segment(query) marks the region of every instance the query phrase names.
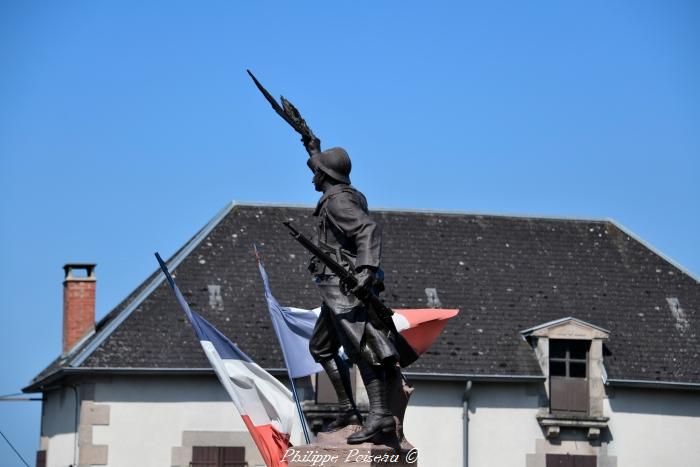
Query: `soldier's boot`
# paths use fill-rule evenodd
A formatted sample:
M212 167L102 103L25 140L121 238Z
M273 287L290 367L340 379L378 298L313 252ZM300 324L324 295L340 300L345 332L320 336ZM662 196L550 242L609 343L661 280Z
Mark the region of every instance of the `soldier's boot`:
M347 438L347 444L359 444L371 440L376 436L382 433L386 434L394 432L396 427L395 420L389 409L387 393L383 367L362 367L365 363L360 364L360 369L367 392L370 406L369 414L364 423L362 429Z
M349 369L342 359L337 358L325 361L321 363L331 382L338 398L340 408L340 412L334 421L329 424L326 429L329 432L336 431L349 425L362 425L362 418L352 398L350 383Z

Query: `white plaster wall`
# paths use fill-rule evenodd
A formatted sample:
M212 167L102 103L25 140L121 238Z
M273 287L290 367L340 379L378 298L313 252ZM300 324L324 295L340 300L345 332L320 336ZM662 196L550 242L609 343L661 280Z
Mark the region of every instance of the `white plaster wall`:
M543 439L543 434L536 420L538 398L535 385L482 383L473 383L469 403L469 467L506 466L510 467L525 466L526 454L535 452L535 439ZM418 463L422 466L464 466L463 397L466 383L428 382L412 382L416 390L411 398L405 419L405 433L407 438L419 451Z
M537 385L525 384L474 383L470 399L469 428L469 467L492 467L497 466L526 467L526 454L535 452L535 440L545 438L536 418L538 403Z
M606 416L610 417L609 427L612 439L609 445L609 454L617 457L617 467L700 466L700 393L696 392L629 389L615 388L609 391L609 398L605 400Z
M75 394L71 388L45 392L42 412L41 449L47 449L47 467L65 467L72 464L74 460L75 434L75 417L76 413Z
M136 465L144 467L170 465L173 447L182 445L182 431L219 431L247 433L238 413L215 377L122 377L95 382L95 403L110 405L109 425L92 427L93 445L109 445L108 465L114 467ZM610 417L610 434L608 454L617 458L617 467L657 467L661 465L700 466L700 393L694 392L608 388L608 397L605 401L605 414ZM534 453L536 441L545 439L536 419L539 386L532 384L507 384L474 382L469 403L469 467L525 466L526 455ZM419 451L419 465L424 467L441 466L462 466L464 462L462 402L465 383L413 381L415 390L406 413L405 430L407 438ZM65 467L73 463L75 402L72 390L46 392L42 421L42 443L48 443L48 467ZM298 426L291 439L294 444L304 444ZM257 456L257 451L246 454Z
M94 426L93 431L93 445L105 444L109 446L108 457L108 466L115 467L127 466L160 467L171 464L172 447L182 446L182 431L233 431L247 434L247 430L238 413L217 379L213 378L155 378L115 377L109 382L96 384L95 399L96 404L104 403L110 405L110 418L108 426ZM260 459L257 451L246 450L246 456L255 461L250 465L256 465L255 460ZM299 434L296 430L292 436L292 443L299 444Z
M404 433L407 439L419 450L418 465L427 467L438 466L463 466L463 438L462 397L464 389L464 384L454 383L437 383L418 381L410 381L415 390L409 402L404 421Z

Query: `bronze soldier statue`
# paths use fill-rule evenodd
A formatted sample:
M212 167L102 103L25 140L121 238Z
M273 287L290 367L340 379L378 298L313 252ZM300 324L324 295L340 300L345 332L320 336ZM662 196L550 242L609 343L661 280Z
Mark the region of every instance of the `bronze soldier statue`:
M350 444L365 442L381 432L394 432L395 422L388 405L384 364L393 365L400 359L395 346L382 329L377 329L369 318L367 307L353 294L371 291L377 295L382 289L383 274L380 267L381 247L381 229L369 216L367 202L363 194L350 185L351 160L343 148L334 148L321 152L309 144L305 144L310 153L309 166L312 170L314 189L323 193L314 212L318 219L317 245L331 253L339 252L340 262L355 271L358 284L348 295L339 278L313 258L309 268L323 300L320 316L310 342L310 350L315 360L321 363L330 378L341 404L346 409L329 428L335 429L360 422L359 414L352 404L352 396L345 391L334 357L342 345L350 360L357 364L370 401L370 413L361 430L347 438Z
M302 141L309 155L307 165L313 173L312 183L317 191L322 193L313 215L318 218L316 245L323 253L333 258L351 273L353 280L351 285L314 255L309 267L322 299L321 312L310 341L310 351L315 360L321 364L331 380L341 408L340 415L329 425L328 430L337 430L346 426L362 424L362 428L347 438L348 444L357 444L372 440L377 434L396 432L395 415L400 422L406 406L392 412L388 398L388 384L396 384L396 378L402 378L399 367L399 361L404 366L414 361L417 356L398 333L389 316L382 320L377 317L377 310L364 298L371 297L391 314L391 311L375 299L384 288L381 261L382 236L380 227L370 216L365 196L350 184L351 161L346 151L338 146L321 152L320 141L308 127L295 107L283 97L281 107L249 71L258 87L275 109L302 137ZM369 415L364 422L354 403L349 385L344 378L344 363L337 356L341 345L351 361L357 365L367 392L370 404Z

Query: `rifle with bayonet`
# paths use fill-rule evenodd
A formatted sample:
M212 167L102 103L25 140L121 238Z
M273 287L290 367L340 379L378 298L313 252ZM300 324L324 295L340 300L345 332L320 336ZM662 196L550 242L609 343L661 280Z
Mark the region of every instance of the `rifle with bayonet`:
M254 82L256 86L270 104L275 112L283 118L295 131L301 135L302 141L310 156L316 152L320 152L320 147L321 141L315 135L301 115L297 108L289 101L280 95L281 106L276 100L262 85L250 70L246 70Z
M419 357L416 352L397 330L392 318L394 312L388 307L371 291L354 291L358 284L358 280L353 273L349 271L318 246L294 228L289 221L282 222L290 231L291 236L296 240L331 271L338 276L344 289L349 290L361 301L365 304L372 324L378 329L388 331L393 334L394 340L399 356L399 363L402 367L406 367L415 361Z

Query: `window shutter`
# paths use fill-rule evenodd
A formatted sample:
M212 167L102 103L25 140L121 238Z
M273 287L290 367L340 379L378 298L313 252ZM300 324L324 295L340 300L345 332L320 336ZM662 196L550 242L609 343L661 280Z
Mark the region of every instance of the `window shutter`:
M575 456L575 462L574 467L597 467L597 460L596 456Z
M589 404L588 379L583 379L551 376L550 381L550 389L551 395L550 406L551 412L574 412L584 414L588 413Z
M192 454L192 461L189 467L248 467L245 458L245 447L221 447L211 446L204 447L194 446Z
M587 379L574 379L569 381L570 394L569 403L569 410L573 412L578 412L583 414L587 414L589 409L589 383Z
M546 467L574 467L573 461L573 457L568 455L550 454L546 454Z
M219 467L218 458L219 458L218 453L219 447L204 447L196 446L193 447L192 460L189 467Z
M546 467L596 467L597 463L597 456L581 455L559 454L546 454Z
M245 447L223 447L220 452L222 461L221 466L224 467L246 467L247 465L245 458Z
M37 451L36 460L36 467L46 467L46 462L47 458L46 454L47 454L46 450L39 450L41 451Z

